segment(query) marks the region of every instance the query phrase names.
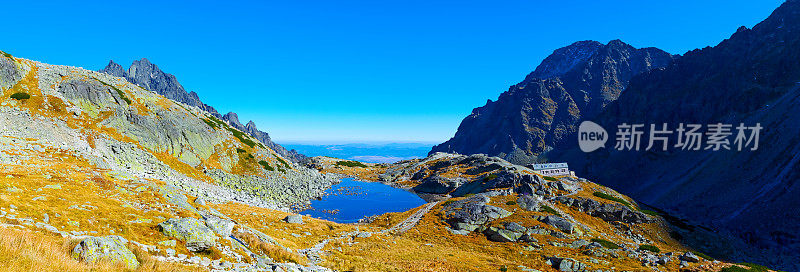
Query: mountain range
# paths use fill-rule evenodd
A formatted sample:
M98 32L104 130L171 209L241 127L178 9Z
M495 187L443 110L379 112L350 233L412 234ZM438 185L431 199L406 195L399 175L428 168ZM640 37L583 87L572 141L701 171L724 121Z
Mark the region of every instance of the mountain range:
M476 109L464 120L453 138L433 148L431 152L446 151L467 154L484 153L501 156L520 165L536 161L567 162L576 173L627 194L640 201L748 245L734 249L710 240L698 241L693 245L710 253L735 259L754 260L797 272L800 247L800 202L796 197L800 192L800 155L800 110L800 1L789 0L776 9L769 17L752 28L740 27L727 39L714 46L690 51L680 56L670 55L656 49L640 50L619 50L627 47L617 40L605 45L594 42L579 42L557 50L521 83L513 86L496 100ZM673 130L680 124L759 124L763 127L758 150L642 151L615 150L613 136L606 147L591 153L583 153L577 145L576 124L585 120L594 121L612 133L622 124L668 124ZM670 139L674 145L677 139L674 133ZM648 134L640 140L648 144Z

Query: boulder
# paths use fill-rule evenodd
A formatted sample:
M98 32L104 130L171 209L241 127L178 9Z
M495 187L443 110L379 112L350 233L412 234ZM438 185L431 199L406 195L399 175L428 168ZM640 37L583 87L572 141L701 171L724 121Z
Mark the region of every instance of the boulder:
M552 257L554 258L550 258L551 264L552 262L553 267L559 271L566 272L574 272L585 271L588 267L584 264L572 259L562 258Z
M416 192L435 194L446 194L454 190L463 184L467 182L467 180L463 178L448 178L442 177L438 175L434 175L429 177L422 180L421 183L413 188Z
M700 261L700 257L699 257L695 254L691 252L685 252L680 258L680 260L690 262L698 262Z
M129 269L135 269L140 265L135 256L126 246L128 241L122 237L114 235L103 237L90 237L83 240L76 245L71 254L73 258L89 263L95 263L99 261L105 261L118 262L123 264Z
M497 242L514 242L518 240L518 239L522 237L523 233L517 232L507 229L495 227L489 227L483 232L489 240Z
M547 216L540 220L542 222L557 228L562 231L562 232L571 234L574 230L575 224L566 219L562 217L553 215L549 215L551 216Z
M285 217L284 220L285 222L293 224L303 224L302 216L297 214L293 214Z
M217 237L214 231L209 228L204 222L194 218L183 218L177 219L173 218L157 225L162 234L168 237L173 237L184 241L188 250L194 252L199 252L204 251L212 247L216 243Z
M495 206L488 205L490 198L482 193L474 196L453 202L448 204L443 208L444 216L453 229L458 230L462 230L473 231L485 224L500 218L509 216L514 213Z
M542 204L544 200L541 196L535 195L521 195L517 200L517 205L518 205L523 209L529 211L538 211Z
M231 236L231 233L235 224L234 222L230 220L217 217L218 216L210 216L206 217L205 221L207 226L220 236L223 237L227 237Z

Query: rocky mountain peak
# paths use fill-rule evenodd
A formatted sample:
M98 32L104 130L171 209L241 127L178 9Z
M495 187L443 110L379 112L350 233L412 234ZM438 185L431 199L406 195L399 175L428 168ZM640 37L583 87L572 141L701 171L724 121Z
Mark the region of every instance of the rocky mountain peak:
M237 114L233 112L229 112L223 116L223 118L231 123L236 127L241 127L243 126L240 122Z
M252 121L250 121L246 124L246 128L249 130L257 130L256 124L251 120Z
M656 48L646 48L638 49L620 40L613 40L605 44L595 41L580 41L556 50L519 84L512 86L495 101L487 101L485 106L477 108L463 120L454 137L445 143L435 146L431 152L447 152L465 154L482 153L500 157L515 163L530 163L543 153L553 149L575 133L577 124L581 119L592 118L611 102L617 99L633 77L655 68L664 67L673 61L674 56Z
M117 63L112 60L110 60L108 64L104 69L100 70L100 72L119 77L126 77L127 73L123 66Z
M544 79L562 75L587 59L604 45L602 43L595 41L588 40L576 42L568 46L555 50L551 55L544 59L528 77L533 78Z

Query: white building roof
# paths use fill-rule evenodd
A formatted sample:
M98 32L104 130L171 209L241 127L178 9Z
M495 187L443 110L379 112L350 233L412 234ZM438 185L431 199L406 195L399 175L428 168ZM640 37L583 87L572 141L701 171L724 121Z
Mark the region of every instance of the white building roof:
M528 167L532 168L534 170L542 170L551 169L564 168L568 168L568 164L566 163L544 163L542 164L533 164Z

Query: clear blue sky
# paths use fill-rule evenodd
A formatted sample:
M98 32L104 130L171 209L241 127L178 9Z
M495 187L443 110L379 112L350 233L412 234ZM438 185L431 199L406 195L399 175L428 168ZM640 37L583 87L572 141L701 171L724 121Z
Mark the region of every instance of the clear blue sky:
M135 59L146 57L166 71L175 75L188 91L196 91L202 99L222 112L236 111L244 123L251 119L278 141L416 141L441 142L452 137L461 120L475 107L482 105L519 81L555 49L579 40L597 40L603 42L618 38L637 47L658 47L672 53L682 54L688 50L717 44L743 25L750 27L767 17L783 0L580 1L370 1L223 1L219 3L200 1L175 2L165 1L84 1L40 1L9 1L2 4L5 26L0 34L0 48L17 56L54 64L73 65L95 70L103 68L110 58L126 67Z

